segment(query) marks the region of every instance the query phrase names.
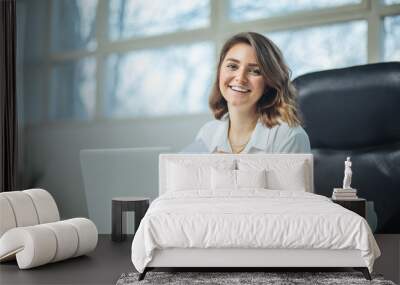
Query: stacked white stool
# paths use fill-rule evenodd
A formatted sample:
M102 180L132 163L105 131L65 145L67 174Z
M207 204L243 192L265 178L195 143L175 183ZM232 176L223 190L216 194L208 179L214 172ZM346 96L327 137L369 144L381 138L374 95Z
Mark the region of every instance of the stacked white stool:
M45 264L83 255L95 249L97 244L98 236L97 228L93 222L85 218L77 218L61 221L56 203L50 193L42 189L28 189L30 190L5 192L0 193L0 261L7 261L16 258L18 265L20 269L27 269Z

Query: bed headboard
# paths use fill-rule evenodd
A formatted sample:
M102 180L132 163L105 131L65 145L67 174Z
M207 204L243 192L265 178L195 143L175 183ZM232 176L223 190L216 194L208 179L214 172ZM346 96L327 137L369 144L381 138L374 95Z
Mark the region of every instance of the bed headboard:
M341 187L343 179L344 160L351 155L353 172L352 187L358 189L358 195L374 203L375 211L377 215L377 233L385 233L396 234L400 233L400 105L400 62L388 62L310 73L296 78L294 82L299 92L299 103L304 119L305 129L309 136L315 163L314 169L315 177L315 193L330 196L334 187Z
M160 195L166 192L167 178L167 169L170 162L181 162L185 160L192 162L195 161L201 163L203 162L212 163L222 159L226 161L233 161L237 166L240 160L245 160L264 161L267 163L277 163L285 161L302 162L306 165L307 171L307 177L305 177L308 186L305 190L308 192L314 192L313 177L313 154L159 154L159 195Z

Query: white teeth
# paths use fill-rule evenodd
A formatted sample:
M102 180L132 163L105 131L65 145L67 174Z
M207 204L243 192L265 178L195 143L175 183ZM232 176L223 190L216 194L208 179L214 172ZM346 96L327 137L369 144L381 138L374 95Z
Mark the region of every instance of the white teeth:
M235 91L242 92L248 92L251 90L238 86L230 86L231 89Z

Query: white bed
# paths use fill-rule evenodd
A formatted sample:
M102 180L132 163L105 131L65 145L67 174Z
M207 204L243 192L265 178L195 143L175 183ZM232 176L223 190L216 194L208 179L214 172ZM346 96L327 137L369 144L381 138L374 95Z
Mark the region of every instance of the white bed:
M244 155L198 154L194 155L182 154L161 154L159 161L159 188L160 196L153 202L141 223L132 243L132 261L137 270L142 273L141 279L149 269L157 267L351 267L361 269L366 278L370 278L374 261L380 254L379 250L367 222L360 216L335 204L325 197L313 194L313 159L311 154L248 154Z

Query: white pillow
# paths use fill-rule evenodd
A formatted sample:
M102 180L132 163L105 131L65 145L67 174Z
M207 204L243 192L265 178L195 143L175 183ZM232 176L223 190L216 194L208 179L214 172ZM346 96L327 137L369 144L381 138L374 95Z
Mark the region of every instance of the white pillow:
M306 165L304 161L303 163L298 163L294 164L289 168L276 168L267 170L267 175L268 187L269 189L278 190L301 191L306 192L307 186Z
M212 190L225 189L229 189L233 190L236 189L236 170L225 169L221 169L211 168L211 188Z
M167 169L167 191L174 191L195 190L203 189L210 190L211 186L211 168L220 169L226 169L227 171L230 169L234 169L235 161L219 160L211 161L200 161L180 160L178 161L172 161L168 162Z
M210 185L210 167L205 167L187 166L180 164L170 163L169 167L168 190L177 191L181 191L195 189L209 189Z
M236 170L237 180L237 188L267 188L267 177L266 175L267 173L265 169L261 169L263 170Z
M211 190L225 189L238 190L241 188L266 188L266 170L249 170L251 171L243 170L233 170L219 169L211 168Z
M239 170L259 170L266 169L266 176L267 186L266 188L274 190L305 191L310 188L309 174L310 170L307 161L303 160L273 159L266 160L256 159L241 159L237 161Z

